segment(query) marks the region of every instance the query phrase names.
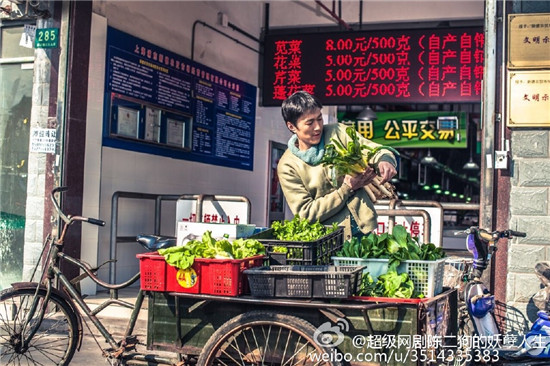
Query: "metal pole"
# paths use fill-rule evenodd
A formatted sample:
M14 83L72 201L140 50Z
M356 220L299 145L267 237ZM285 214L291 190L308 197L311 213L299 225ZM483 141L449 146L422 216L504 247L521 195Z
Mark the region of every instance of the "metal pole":
M483 137L481 167L481 178L482 186L480 192L480 226L489 229L493 229L493 214L494 168L493 170L494 154L495 118L496 98L496 63L497 57L496 53L497 39L497 0L485 0L485 51L484 55L485 63L484 70L482 102L482 125Z
M117 255L116 254L117 230L118 222L118 200L120 192L115 192L112 197L111 214L111 224L110 251L110 255L109 259L116 259ZM110 261L109 264L109 282L112 284L116 283L116 277L115 262Z

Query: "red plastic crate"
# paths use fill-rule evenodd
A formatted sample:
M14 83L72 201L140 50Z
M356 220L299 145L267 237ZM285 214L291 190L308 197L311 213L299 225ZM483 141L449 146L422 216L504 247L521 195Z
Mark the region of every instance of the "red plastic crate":
M260 255L243 259L207 259L199 258L195 259L192 268L185 270L180 270L166 263L164 257L155 252L136 255L140 259L141 289L149 291L195 293L229 296L238 296L248 289L246 277L242 272L246 269L263 265L264 256Z
M200 293L200 278L201 268L200 264L194 263L190 269L184 270L179 270L165 262L164 257L156 252L139 254L136 256L140 261L140 267L141 279L140 284L142 290L161 292L171 292Z

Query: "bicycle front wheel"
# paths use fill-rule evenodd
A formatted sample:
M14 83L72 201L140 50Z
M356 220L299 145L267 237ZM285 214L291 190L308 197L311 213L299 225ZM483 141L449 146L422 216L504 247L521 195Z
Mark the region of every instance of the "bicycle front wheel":
M69 365L77 346L78 334L78 320L71 306L61 297L54 293L50 295L42 321L38 317L39 310L44 305L46 292L41 288L36 295L38 300L38 306L32 317L25 328L23 328L35 296L36 289L31 288L23 289L8 288L0 292L0 365ZM33 331L36 331L26 346L22 340Z
M239 315L227 322L212 335L205 345L199 357L197 364L203 366L237 365L288 366L337 366L341 363L333 361L335 349L319 345L314 338L315 328L309 323L302 319L288 315L264 311L255 311Z

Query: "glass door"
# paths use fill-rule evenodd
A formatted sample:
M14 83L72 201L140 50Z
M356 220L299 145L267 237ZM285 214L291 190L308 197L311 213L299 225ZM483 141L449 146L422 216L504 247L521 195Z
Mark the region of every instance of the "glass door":
M277 166L279 161L286 149L286 145L272 141L270 141L269 161L268 208L268 225L270 226L273 221L281 221L285 219L285 210L286 202L277 175Z
M21 281L23 262L23 255L27 190L27 182L30 122L33 73L34 50L21 45L22 35L24 31L24 25L12 26L5 26L0 23L0 289L7 287L14 281Z

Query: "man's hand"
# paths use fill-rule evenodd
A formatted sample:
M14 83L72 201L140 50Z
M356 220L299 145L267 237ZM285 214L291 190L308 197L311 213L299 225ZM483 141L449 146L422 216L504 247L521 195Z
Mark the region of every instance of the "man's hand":
M382 161L378 163L378 168L379 174L382 179L381 184L382 184L389 181L395 176L397 172L395 167L390 163L385 161Z
M351 189L355 191L363 187L372 182L372 181L377 175L374 169L369 166L363 173L353 176L347 174L344 178L344 183L351 187Z

